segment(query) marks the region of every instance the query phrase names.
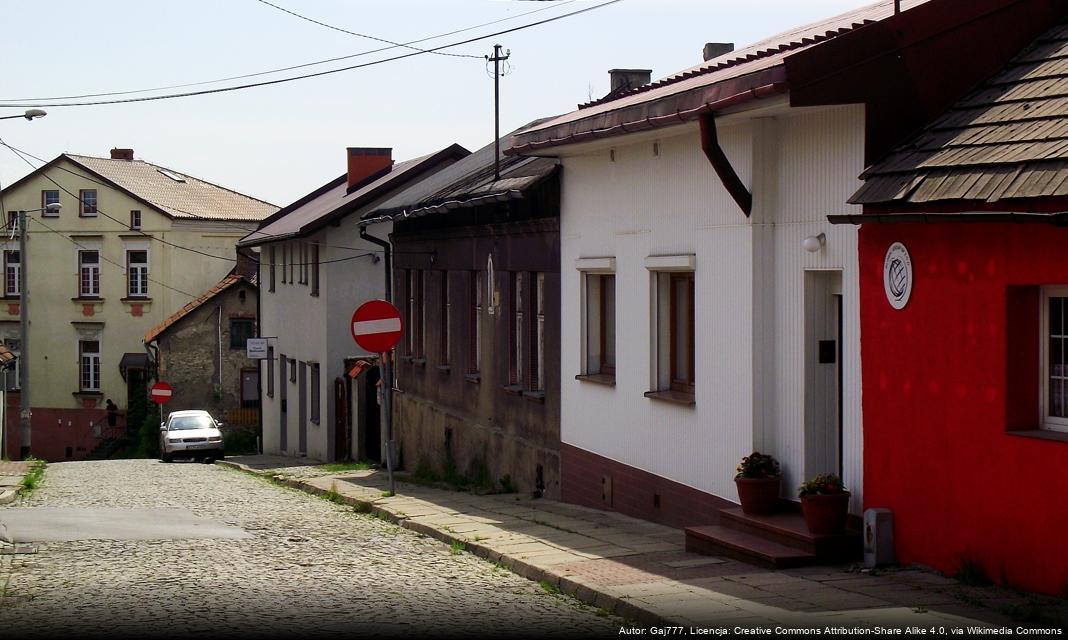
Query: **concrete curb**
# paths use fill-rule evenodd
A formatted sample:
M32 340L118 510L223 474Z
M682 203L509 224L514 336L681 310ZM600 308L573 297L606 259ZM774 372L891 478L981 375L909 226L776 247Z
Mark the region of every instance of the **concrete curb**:
M597 586L578 581L571 577L536 566L514 556L504 554L477 542L466 541L456 534L424 523L412 521L408 516L400 515L372 501L340 495L338 501L357 508L361 511L389 521L399 526L449 544L460 543L466 551L490 562L498 563L520 576L536 582L543 582L589 605L594 606L644 626L670 625L675 623L626 599L598 590ZM240 463L220 459L218 464L271 480L285 486L318 496L325 495L327 491L304 481L276 476L268 472L257 470Z
M18 494L18 489L7 489L0 492L0 505L8 504L14 502Z

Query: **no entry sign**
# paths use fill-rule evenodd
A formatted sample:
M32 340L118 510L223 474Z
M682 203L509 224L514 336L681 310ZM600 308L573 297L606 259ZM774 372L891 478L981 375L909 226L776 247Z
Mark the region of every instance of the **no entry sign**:
M172 397L173 393L172 387L168 383L160 381L151 387L150 392L150 399L155 402L161 405L170 401Z
M354 312L351 322L351 331L354 339L359 346L371 353L385 353L394 347L401 338L403 331L403 324L400 312L389 302L382 300L372 300L363 304Z

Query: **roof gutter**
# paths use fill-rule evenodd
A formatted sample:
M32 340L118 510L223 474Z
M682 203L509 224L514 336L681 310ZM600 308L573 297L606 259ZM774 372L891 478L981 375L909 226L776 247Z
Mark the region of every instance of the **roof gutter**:
M674 113L658 116L650 116L640 120L616 123L605 127L572 133L563 137L534 140L513 146L504 152L508 155L520 155L546 148L577 143L631 133L640 132L693 121L705 114L736 106L759 99L788 93L788 82L781 81L755 87L687 110L678 110ZM604 113L589 120L603 119ZM520 133L516 138L523 137Z
M873 213L828 215L827 219L832 224L850 224L854 225L871 224L918 223L1036 223L1064 226L1068 225L1068 212L1043 213L1039 212L965 213L924 212L914 213Z
M399 208L375 217L360 221L359 226L364 227L381 222L402 220L460 208L470 208L488 204L522 199L524 197L522 191L515 189L485 195L463 200L451 200L432 205L411 209Z

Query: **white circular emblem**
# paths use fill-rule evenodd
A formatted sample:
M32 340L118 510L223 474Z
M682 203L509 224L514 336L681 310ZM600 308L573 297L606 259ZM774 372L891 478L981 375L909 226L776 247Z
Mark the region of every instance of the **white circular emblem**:
M889 304L895 309L899 310L905 307L910 297L913 283L913 274L910 256L904 245L899 242L895 242L888 248L884 262L884 289Z

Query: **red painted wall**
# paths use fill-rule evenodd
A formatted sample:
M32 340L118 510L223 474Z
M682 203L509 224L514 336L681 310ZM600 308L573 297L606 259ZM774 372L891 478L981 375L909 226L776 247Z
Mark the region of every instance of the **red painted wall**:
M887 507L894 511L898 561L925 564L954 574L965 556L981 562L993 579L1029 590L1057 594L1068 593L1068 556L1063 547L1064 532L1068 530L1068 442L1035 439L1012 434L1012 430L1038 426L1038 285L1068 283L1068 230L1037 224L868 224L860 229L865 491L865 507ZM883 260L888 246L902 241L910 252L914 273L913 295L905 309L897 312L888 305L883 288Z
M34 408L32 422L32 439L31 456L53 462L72 460L83 460L101 441L93 435L92 423L105 419L107 412L103 409L68 409ZM6 435L8 456L12 459L18 459L21 443L21 428L19 420L19 409L17 400L10 398L6 424Z

